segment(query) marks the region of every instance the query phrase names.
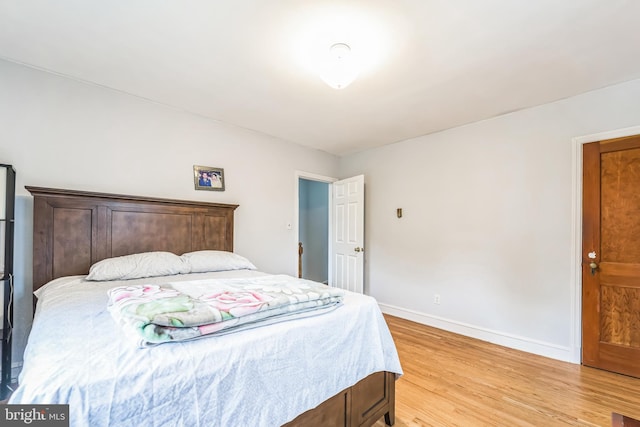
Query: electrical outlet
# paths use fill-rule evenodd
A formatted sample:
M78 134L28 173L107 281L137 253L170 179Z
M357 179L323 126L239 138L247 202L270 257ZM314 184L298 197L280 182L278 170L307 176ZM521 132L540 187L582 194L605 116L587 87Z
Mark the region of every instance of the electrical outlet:
M439 305L441 303L440 294L434 294L434 298L433 300L434 304L438 304Z

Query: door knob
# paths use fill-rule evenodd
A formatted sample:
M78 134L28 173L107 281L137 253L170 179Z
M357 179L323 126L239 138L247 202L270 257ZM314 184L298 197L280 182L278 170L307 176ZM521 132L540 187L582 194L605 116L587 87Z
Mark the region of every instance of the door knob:
M592 261L589 265L591 270L591 274L594 275L595 275L596 269L598 268L598 264Z
M356 252L363 252L364 250L364 248L358 247L357 247L353 250Z

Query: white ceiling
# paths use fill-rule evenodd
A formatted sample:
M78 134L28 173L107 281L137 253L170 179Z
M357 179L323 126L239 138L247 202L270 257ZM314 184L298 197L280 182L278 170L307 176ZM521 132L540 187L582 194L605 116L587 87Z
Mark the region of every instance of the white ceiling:
M552 101L640 77L640 0L254 0L0 0L0 57L142 97L231 124L339 155L387 144ZM344 90L332 90L313 72L310 60L338 41L348 43L364 65L357 80Z

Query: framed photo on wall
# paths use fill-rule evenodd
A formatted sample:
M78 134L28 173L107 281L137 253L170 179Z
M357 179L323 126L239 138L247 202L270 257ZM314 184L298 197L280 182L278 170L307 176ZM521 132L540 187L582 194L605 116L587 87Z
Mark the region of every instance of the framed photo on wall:
M218 168L205 166L200 166L194 165L194 184L196 190L225 191L224 171L222 168Z

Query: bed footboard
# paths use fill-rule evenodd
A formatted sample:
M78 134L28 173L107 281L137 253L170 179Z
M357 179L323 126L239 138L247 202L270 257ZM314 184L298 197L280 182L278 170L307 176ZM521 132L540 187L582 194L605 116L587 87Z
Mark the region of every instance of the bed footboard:
M304 413L282 427L334 426L355 427L367 427L371 426L384 416L386 425L391 426L395 423L395 374L390 372L377 372L365 378L353 386L346 389L324 402L315 408Z

